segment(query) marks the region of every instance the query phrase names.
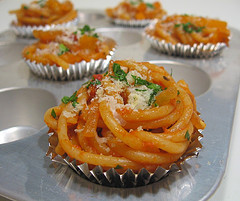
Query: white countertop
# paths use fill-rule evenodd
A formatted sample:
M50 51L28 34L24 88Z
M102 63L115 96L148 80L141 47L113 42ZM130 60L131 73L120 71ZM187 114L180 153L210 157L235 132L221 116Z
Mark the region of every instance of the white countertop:
M168 12L168 14L176 14L174 13L182 14L186 13L191 14L211 17L212 18L217 18L228 22L229 26L238 29L240 32L240 22L239 24L240 14L239 10L240 8L240 0L204 0L200 1L188 0L161 0L163 6ZM239 155L240 151L240 137L239 133L240 129L240 93L239 93L233 126L232 134L228 159L226 170L222 180L219 186L216 191L209 200L212 201L235 201L240 200L240 193L239 186L240 176L240 172L238 168L240 165L240 159ZM20 4L31 1L28 0L0 0L0 32L7 30L12 19L15 17L8 14L8 10L20 8ZM116 5L119 1L105 0L73 0L75 7L79 9L99 9L103 10L107 7L112 7Z

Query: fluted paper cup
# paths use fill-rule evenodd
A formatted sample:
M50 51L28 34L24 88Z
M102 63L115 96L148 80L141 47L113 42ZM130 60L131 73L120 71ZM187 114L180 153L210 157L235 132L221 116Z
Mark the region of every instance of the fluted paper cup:
M121 26L130 27L144 27L146 26L153 21L152 19L138 20L133 20L135 19L129 20L117 19L109 18L109 19L113 24Z
M58 27L62 27L67 28L72 26L76 26L78 24L79 20L79 19L77 16L76 18L72 20L65 23L59 24L54 24L42 26L18 26L13 23L10 25L10 29L13 30L13 31L16 35L20 37L31 38L33 37L33 31L36 30L41 30L46 31L58 28Z
M105 59L91 60L89 62L83 61L78 63L72 64L70 64L68 69L66 70L61 67L59 67L55 65L45 65L41 63L37 63L36 61L32 61L25 59L24 60L29 67L32 72L39 77L50 80L61 81L74 80L78 80L93 74L96 74L104 72L108 67L108 65L115 51L115 48L109 52L109 56L108 54Z
M80 176L94 183L101 185L113 187L126 188L142 186L157 182L172 173L181 171L181 165L189 158L193 157L193 156L197 157L200 150L202 146L199 140L203 136L196 129L192 137L192 141L189 146L187 150L179 160L172 164L169 164L167 168L160 167L159 165L154 172L149 172L147 169L143 168L137 173L130 169L128 169L124 172L120 173L114 168L109 168L108 170L104 170L101 166L96 166L93 168L86 163L80 164L75 160L69 158L66 154L62 156L56 154L54 150L57 144L57 134L49 133L49 149L46 155L50 157L53 162L55 162L68 165L71 168Z
M156 21L154 21L145 28L144 34L146 38L150 43L152 47L161 53L167 54L168 55L184 57L197 58L208 58L213 57L220 54L227 46L225 43L221 42L214 44L209 43L207 44L199 43L201 44L188 45L179 43L175 44L170 43L153 36L147 33L146 29L153 29L155 25Z

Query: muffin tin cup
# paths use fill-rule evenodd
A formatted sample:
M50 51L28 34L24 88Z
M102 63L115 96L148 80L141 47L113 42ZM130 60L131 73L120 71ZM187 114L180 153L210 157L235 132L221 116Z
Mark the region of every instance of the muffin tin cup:
M32 72L39 77L45 79L57 81L78 80L93 74L100 73L104 72L107 68L110 61L113 55L114 55L115 49L114 49L108 53L110 54L104 59L93 60L93 59L88 62L84 61L78 63L72 64L70 64L68 69L66 70L61 67L59 67L55 65L45 65L41 63L36 63L36 61L32 61L25 59L24 60L29 67Z
M11 23L10 27L16 35L20 37L31 38L33 37L33 31L36 30L41 30L46 31L54 29L60 27L64 27L66 28L77 25L79 21L79 19L77 16L76 18L72 20L65 23L59 24L54 24L42 26L19 26L12 24Z
M211 44L211 43L206 44L200 43L201 44L188 45L179 43L175 44L169 43L164 40L159 39L153 36L148 34L146 31L148 29L153 29L155 25L156 21L153 21L150 25L145 28L144 34L146 38L150 43L152 47L162 53L173 56L187 57L192 58L208 58L213 57L220 54L227 45L224 43Z
M129 20L117 19L109 18L109 19L113 24L126 27L137 27L135 28L140 27L138 28L143 27L144 27L151 23L153 21L152 19L138 20Z
M121 188L129 188L134 187L145 186L149 184L154 183L164 178L170 174L181 171L181 165L188 159L192 157L197 157L200 150L202 146L199 140L200 140L202 136L200 132L196 131L193 134L192 139L193 139L188 148L181 158L177 161L175 163L169 164L167 169L159 166L154 172L149 172L147 169L143 168L137 173L130 169L128 169L123 173L118 173L115 168L110 168L106 171L100 166L95 166L92 170L87 163L80 164L65 154L62 156L56 154L54 150L57 145L49 143L49 149L46 155L51 158L52 162L60 163L62 164L66 164L76 172L80 176L94 183L105 186ZM50 138L52 135L55 139L57 135L53 133L49 133L49 142L51 142Z

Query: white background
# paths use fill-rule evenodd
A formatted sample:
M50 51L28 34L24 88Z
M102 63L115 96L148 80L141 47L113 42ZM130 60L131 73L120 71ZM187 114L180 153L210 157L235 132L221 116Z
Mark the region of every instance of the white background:
M217 18L228 22L229 27L237 28L240 32L240 0L160 0L165 10L170 14L191 14L203 16L207 16L213 18ZM226 171L224 175L220 185L216 191L209 200L211 201L235 201L240 200L240 169L239 171L240 163L240 125L236 125L240 123L240 94L239 92L238 103L239 103L236 109L235 118L233 126L232 135ZM29 0L0 0L0 32L8 29L11 21L15 16L9 16L8 11L14 9L18 9L22 3L29 2ZM74 6L79 9L99 9L103 10L107 7L112 7L118 4L119 0L73 0ZM151 0L148 2L152 2ZM239 49L240 52L240 46Z

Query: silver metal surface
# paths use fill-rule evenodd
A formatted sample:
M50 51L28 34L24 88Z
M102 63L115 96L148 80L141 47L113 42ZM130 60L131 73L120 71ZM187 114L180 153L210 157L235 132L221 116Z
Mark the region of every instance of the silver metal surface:
M195 131L192 136L192 140L188 148L185 153L181 156L179 160L174 162L175 163L170 164L165 168L158 166L155 171L151 172L144 168L137 172L132 171L134 170L128 169L120 174L115 168L109 168L108 170L104 170L104 168L100 166L97 166L93 168L89 168L87 163L80 164L75 160L73 160L66 154L62 156L56 154L55 150L56 144L51 142L56 140L51 140L57 138L57 135L54 133L49 133L49 148L47 154L53 162L61 163L65 163L71 168L80 176L94 183L99 184L105 186L120 188L130 188L134 187L145 186L159 181L170 174L181 171L181 165L188 159L193 157L197 157L202 146L199 140L201 140L202 136L200 132Z
M36 75L44 79L53 80L58 80L62 81L67 80L74 80L81 79L85 76L87 76L98 73L102 73L103 72L107 69L109 62L114 54L115 48L109 52L109 56L108 54L105 59L100 59L96 60L92 59L89 62L83 61L74 64L70 64L68 69L66 70L61 67L59 67L55 65L52 66L48 65L44 65L41 63L36 63L36 61L32 61L24 59L24 60L28 65L32 72Z
M98 28L97 27L96 32L101 34L107 37L114 39L117 43L117 45L122 46L127 46L138 43L139 42L142 40L143 40L143 38L140 32L134 29L127 28L123 29L122 28L118 28L112 27L114 28Z
M109 18L109 21L114 24L121 26L128 27L144 27L146 26L154 20L144 19L146 20L131 20L115 19Z
M121 46L119 45L113 59L133 59L137 61L158 61L158 65L167 65L169 69L175 69L179 66L187 69L191 66L207 73L210 78L210 83L200 89L204 92L197 95L197 107L207 125L206 129L202 133L204 136L201 142L203 146L198 158L193 158L184 163L181 173L175 173L170 175L158 182L146 186L134 188L115 188L107 187L90 182L78 176L72 169L65 165L52 163L50 159L44 156L48 147L48 141L47 128L42 129L37 133L29 137L16 141L0 145L0 194L4 197L17 200L74 200L82 200L86 201L97 200L111 201L128 200L182 200L186 201L207 200L212 193L216 190L221 180L225 170L227 159L233 119L240 78L240 62L239 58L240 54L240 32L231 28L232 36L230 43L230 47L225 49L220 55L207 59L198 59L174 57L160 53L151 47L148 41L143 38L139 42ZM87 81L87 79L72 81L54 81L44 80L32 74L28 67L21 58L21 47L29 43L27 40L20 40L18 39L10 44L0 46L0 52L8 48L9 54L13 55L11 61L10 57L0 56L0 88L3 89L11 87L27 87L44 89L52 93L59 103L61 98L65 95L69 96L76 90L80 88L81 84ZM114 26L102 19L90 23L90 25L104 26L108 29ZM204 80L197 85L205 85L207 78L200 78ZM194 73L185 77L193 79ZM192 90L197 86L190 86ZM139 29L139 34L144 30Z
M0 90L0 109L1 113L0 130L0 144L8 143L10 142L19 140L30 136L37 133L45 124L43 120L43 116L46 110L50 107L54 106L57 102L55 97L49 92L45 90L36 88L11 88L4 90Z
M13 24L10 26L13 31L17 36L29 38L33 37L33 30L48 30L55 29L57 27L68 27L73 26L77 24L79 20L78 17L68 22L60 24L54 24L42 26L25 26L27 25L22 26L18 26Z

